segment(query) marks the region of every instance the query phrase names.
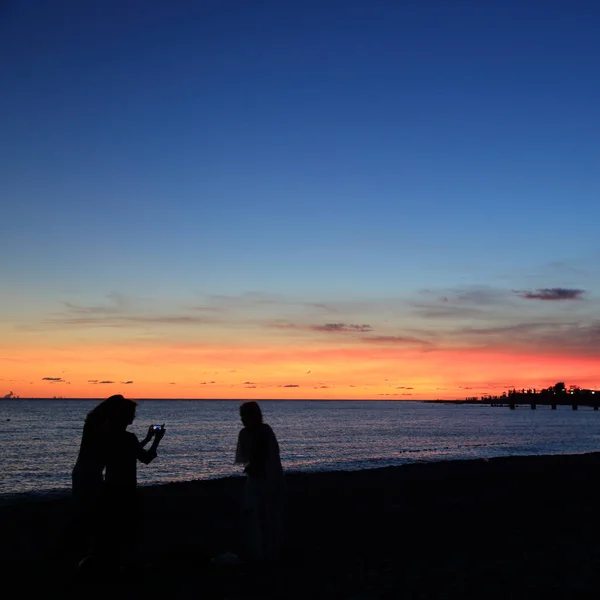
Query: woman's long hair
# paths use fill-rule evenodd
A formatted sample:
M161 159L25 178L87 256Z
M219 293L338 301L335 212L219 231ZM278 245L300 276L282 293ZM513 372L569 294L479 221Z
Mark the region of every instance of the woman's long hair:
M254 401L248 401L243 403L240 407L240 416L244 422L245 419L254 424L259 424L263 422L263 417L261 409L258 403Z
M120 394L110 397L102 402L89 412L85 420L85 425L90 428L95 429L106 423L113 424L120 423L127 420L135 412L137 404L135 401L125 398Z

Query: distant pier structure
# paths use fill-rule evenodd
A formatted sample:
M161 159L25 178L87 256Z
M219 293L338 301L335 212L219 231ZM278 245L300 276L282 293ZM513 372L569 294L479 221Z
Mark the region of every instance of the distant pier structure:
M580 403L582 404L574 403L553 403L549 404L544 404L550 406L552 410L557 410L558 405L565 406L569 406L570 404L572 410L577 411L579 406L591 406L594 411L599 410L599 404L597 403L592 404L588 403ZM509 408L513 410L516 409L519 404L515 403L508 403ZM536 410L538 403L533 402L529 405L531 410Z
M567 388L563 382L559 382L553 386L540 390L533 389L521 390L512 389L499 396L482 396L481 401L489 401L492 406L508 406L512 411L519 406L529 406L531 410L535 410L540 406L549 406L553 410L557 410L558 406L570 406L572 410L577 410L581 406L590 406L595 411L599 410L600 402L600 390L582 388L572 385Z

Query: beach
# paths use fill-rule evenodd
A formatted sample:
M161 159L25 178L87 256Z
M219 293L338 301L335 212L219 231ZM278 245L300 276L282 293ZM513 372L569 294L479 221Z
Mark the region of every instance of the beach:
M0 549L5 585L15 584L25 598L45 591L62 598L109 594L132 598L166 594L170 598L576 598L596 597L600 592L600 544L595 483L600 461L600 452L580 455L532 456L424 463L353 472L293 473L286 474L285 550L279 563L259 567L247 565L216 565L209 559L239 548L242 477L176 483L142 488L145 512L140 571L117 580L97 578L92 582L75 577L77 555L73 545L72 505L68 495L24 500L0 506L0 521L4 539Z

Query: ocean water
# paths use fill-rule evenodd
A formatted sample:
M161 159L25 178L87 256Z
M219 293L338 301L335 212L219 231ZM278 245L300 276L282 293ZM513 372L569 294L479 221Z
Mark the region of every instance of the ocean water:
M261 405L266 421L272 426L279 440L284 468L289 471L354 470L418 462L520 455L585 453L600 450L600 412L584 406L575 411L564 405L555 411L543 406L534 411L524 406L512 411L505 407L382 401L263 401ZM0 407L0 497L7 499L19 493L45 493L69 489L71 471L77 456L84 417L99 401L81 400L1 400ZM233 463L239 427L238 401L147 400L138 402L137 418L129 429L142 438L151 423L165 423L167 431L159 449L159 456L150 466L139 464L138 477L141 485L228 476L241 473Z

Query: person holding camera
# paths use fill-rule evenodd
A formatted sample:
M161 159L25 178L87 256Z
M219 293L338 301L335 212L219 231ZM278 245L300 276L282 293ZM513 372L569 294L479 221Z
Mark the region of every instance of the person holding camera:
M92 540L90 553L78 566L83 567L97 559L106 566L110 562L121 568L132 561L136 546L135 539L139 533L141 522L141 503L137 488L137 461L148 464L156 458L158 447L166 431L163 425L151 425L144 439L140 442L135 434L126 430L135 418L137 403L120 395L114 395L101 403L86 418L78 460L73 471L73 494L80 507L80 511L85 515L84 523ZM151 439L151 447L144 449Z

